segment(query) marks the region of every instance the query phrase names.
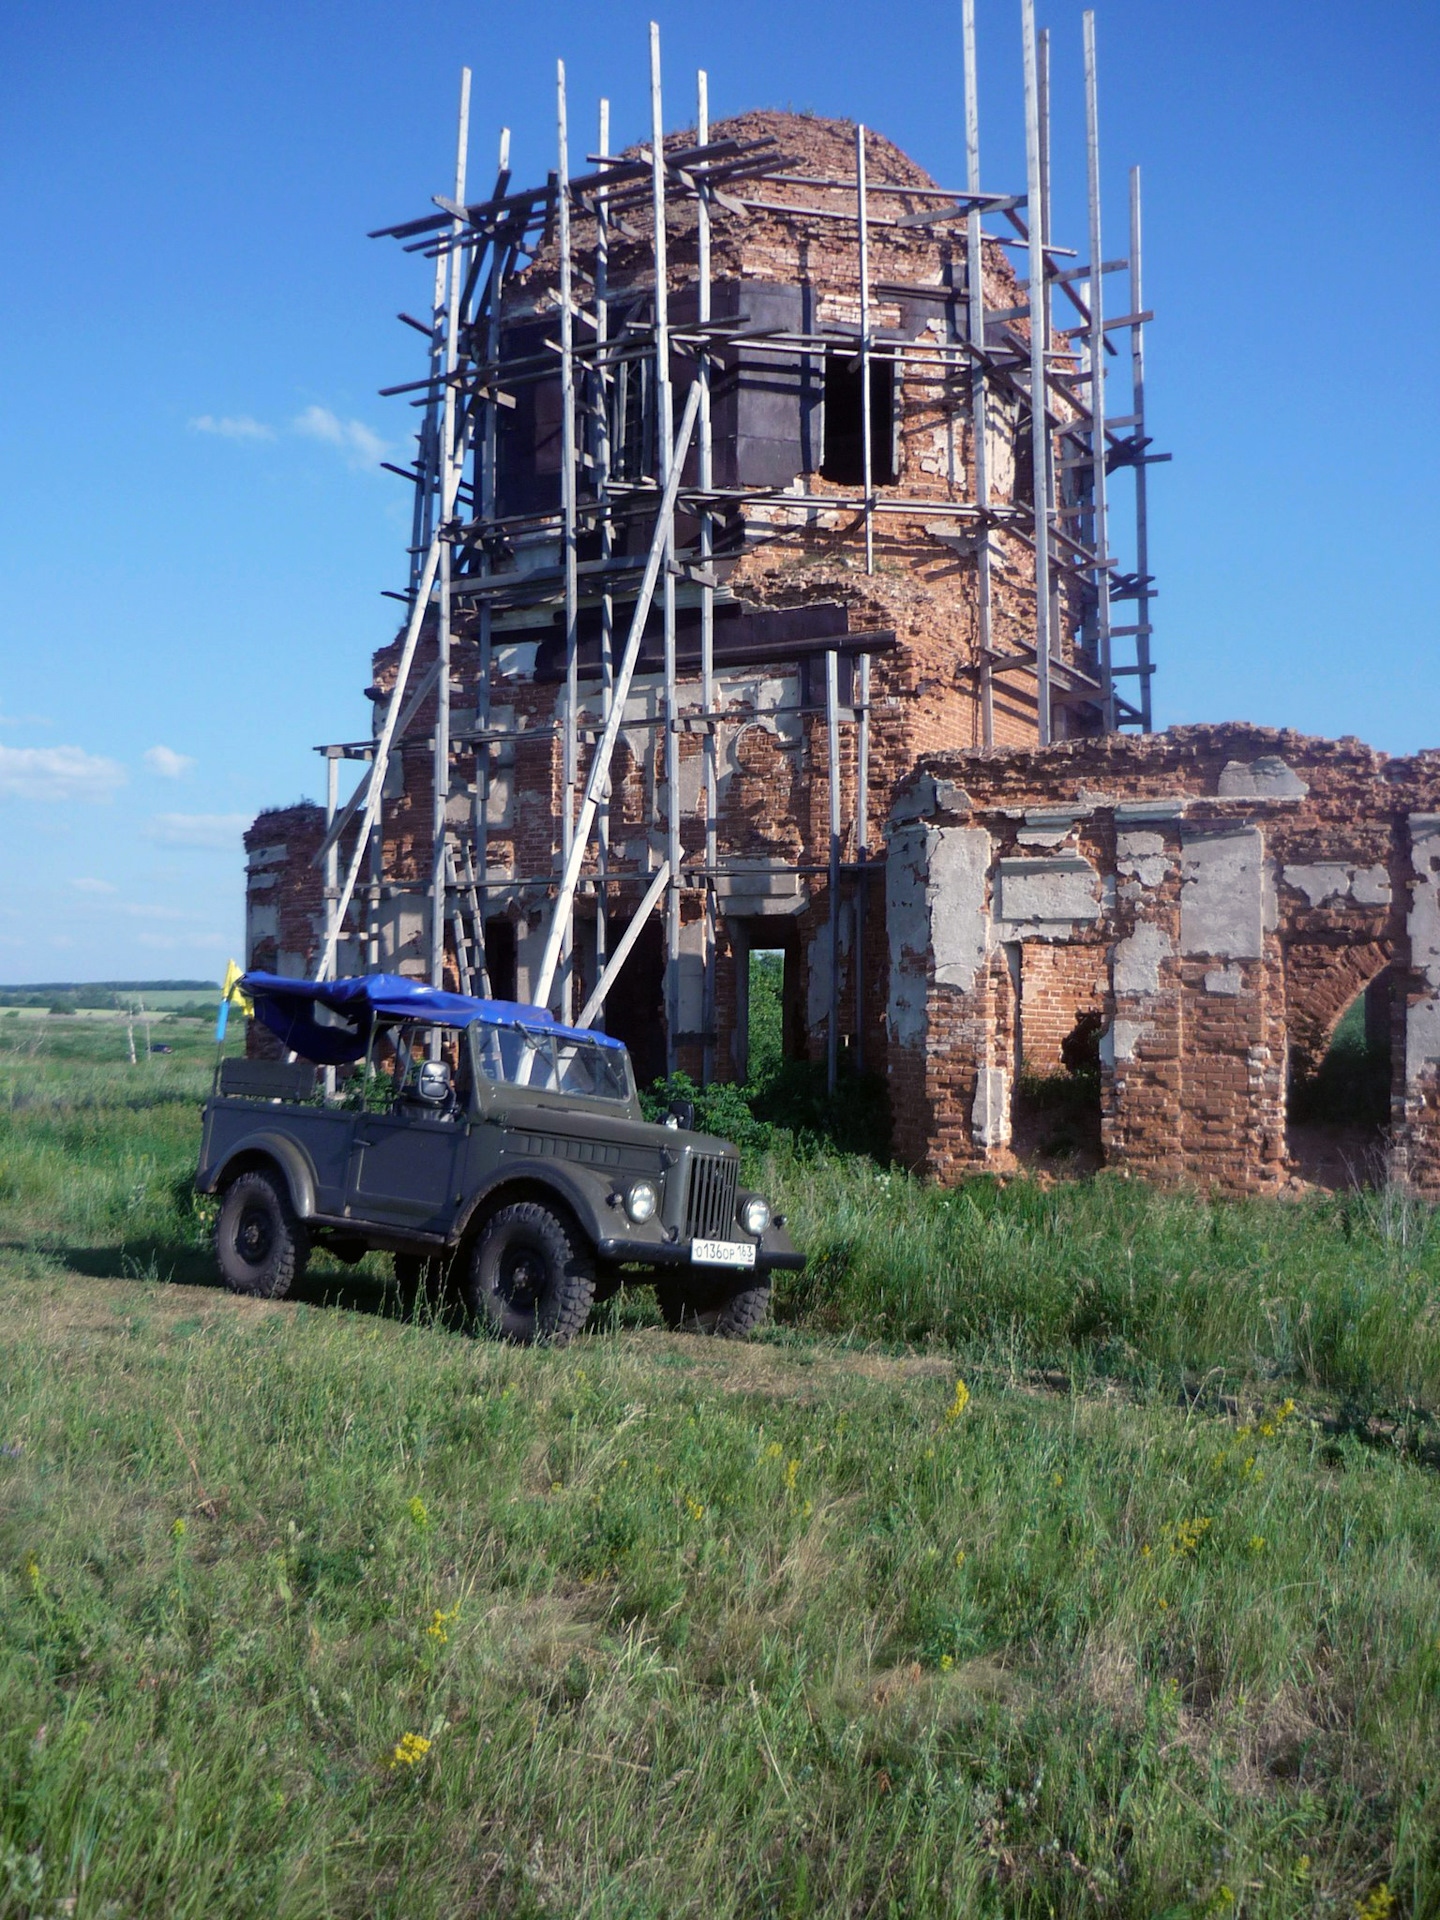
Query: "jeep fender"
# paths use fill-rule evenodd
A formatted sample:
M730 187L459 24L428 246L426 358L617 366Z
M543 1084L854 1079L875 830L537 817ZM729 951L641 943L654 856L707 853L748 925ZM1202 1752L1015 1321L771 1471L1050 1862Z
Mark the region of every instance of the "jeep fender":
M593 1189L588 1190L563 1169L556 1167L526 1167L524 1171L514 1165L500 1168L472 1194L457 1218L450 1237L454 1244L462 1243L470 1234L477 1220L508 1187L524 1190L528 1197L535 1197L537 1192L552 1194L572 1214L593 1245L601 1235L604 1220L599 1210L604 1201Z
M292 1139L280 1133L261 1131L247 1136L235 1145L220 1166L208 1172L203 1191L214 1192L228 1185L233 1178L264 1161L272 1162L284 1177L293 1209L299 1218L308 1219L315 1214L315 1173L307 1155Z

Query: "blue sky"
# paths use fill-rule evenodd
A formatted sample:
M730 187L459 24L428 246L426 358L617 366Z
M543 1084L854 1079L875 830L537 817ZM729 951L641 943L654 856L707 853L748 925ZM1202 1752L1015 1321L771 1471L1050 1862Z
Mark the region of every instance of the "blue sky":
M419 211L450 184L459 66L473 67L471 181L490 176L500 125L511 125L519 179L552 165L554 59L569 67L573 150L593 143L594 101L609 94L617 143L646 131L646 4L478 8L306 3L222 8L80 4L9 8L0 32L8 99L0 140L0 336L6 344L0 459L0 980L213 975L242 944L242 827L260 807L322 792L315 743L364 733L369 653L391 635L409 528L405 490L375 460L403 453L414 415L375 389L417 375L419 342L392 316L426 308L430 267L365 231ZM1151 429L1175 461L1153 472L1158 723L1239 718L1361 738L1394 753L1440 744L1434 596L1436 402L1418 331L1438 305L1440 8L1412 0L1381 7L1098 0L1106 255L1123 253L1128 165L1144 167ZM692 118L696 66L708 68L713 116L766 104L863 119L953 186L964 180L958 5L660 5L669 125ZM984 185L999 192L1024 186L1019 0L978 0ZM1054 41L1056 240L1085 247L1079 0L1039 0Z

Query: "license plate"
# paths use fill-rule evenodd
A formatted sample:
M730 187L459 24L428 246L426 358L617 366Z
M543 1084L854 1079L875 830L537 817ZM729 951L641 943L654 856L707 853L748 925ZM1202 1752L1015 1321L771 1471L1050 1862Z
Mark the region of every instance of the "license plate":
M753 1268L756 1260L756 1246L750 1242L741 1243L722 1241L693 1239L691 1249L691 1258L694 1263L722 1266Z

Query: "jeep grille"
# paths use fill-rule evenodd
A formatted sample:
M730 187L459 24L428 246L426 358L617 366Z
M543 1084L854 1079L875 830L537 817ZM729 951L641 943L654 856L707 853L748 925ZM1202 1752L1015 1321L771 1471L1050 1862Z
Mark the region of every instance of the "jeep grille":
M728 1239L734 1231L738 1177L738 1161L730 1156L695 1153L691 1159L685 1232L689 1238Z

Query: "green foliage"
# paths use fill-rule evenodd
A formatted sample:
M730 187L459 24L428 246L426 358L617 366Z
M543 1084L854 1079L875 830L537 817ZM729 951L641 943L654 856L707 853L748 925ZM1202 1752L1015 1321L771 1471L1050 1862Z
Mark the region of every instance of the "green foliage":
M782 1004L784 957L779 951L761 950L750 954L748 982L749 1002L749 1072L752 1085L763 1086L779 1071L783 1061L783 1011Z
M344 1083L340 1093L340 1104L345 1110L381 1113L389 1112L394 1104L395 1084L391 1074L377 1071L373 1066L363 1071L357 1071ZM323 1092L317 1090L315 1097L317 1103L324 1104Z
M750 1079L745 1086L721 1082L701 1090L684 1073L659 1080L640 1096L648 1117L661 1120L673 1100L692 1100L700 1129L734 1140L749 1155L777 1149L802 1159L829 1151L886 1158L889 1150L889 1111L883 1084L877 1077L856 1075L844 1062L834 1095L828 1091L825 1066L805 1061L786 1061L783 1056L783 955L762 950L750 956Z
M1336 1029L1330 1048L1314 1073L1291 1086L1289 1112L1295 1120L1375 1128L1388 1126L1391 1116L1391 1059L1389 1046L1369 1044L1365 1029L1363 995L1347 1011Z

